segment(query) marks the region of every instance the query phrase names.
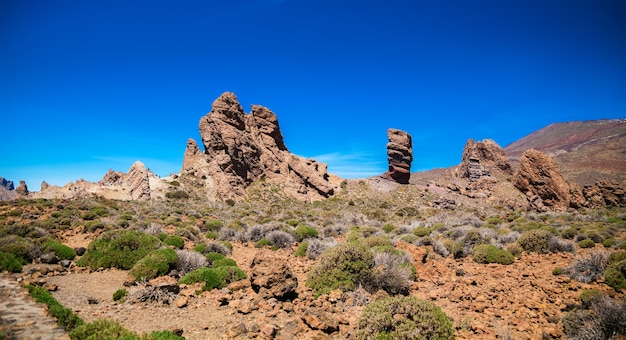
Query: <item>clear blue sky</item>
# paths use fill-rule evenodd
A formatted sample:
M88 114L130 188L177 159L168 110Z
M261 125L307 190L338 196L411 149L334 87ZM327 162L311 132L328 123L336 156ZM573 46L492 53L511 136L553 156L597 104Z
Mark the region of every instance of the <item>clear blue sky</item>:
M138 159L162 177L180 171L187 138L199 140L198 120L210 110L212 101L225 91L233 91L248 112L252 103L265 106L277 113L286 144L293 153L327 162L330 171L344 177L365 177L386 171L386 129L392 127L408 131L413 137L414 171L459 164L465 140L490 138L504 146L553 122L626 117L626 1L480 0L475 1L427 0L390 1L346 0L116 1L38 1L4 0L0 2L0 84L1 144L0 176L16 181L24 179L32 190L38 190L42 180L59 185L81 178L96 182L110 169L125 171Z

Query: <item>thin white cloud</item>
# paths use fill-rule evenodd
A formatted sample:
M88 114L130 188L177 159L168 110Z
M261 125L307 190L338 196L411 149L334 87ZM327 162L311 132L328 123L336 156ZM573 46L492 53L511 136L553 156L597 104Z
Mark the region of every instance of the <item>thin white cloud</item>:
M314 156L312 157L320 162L328 164L328 171L343 178L365 178L381 174L386 171L386 158L383 162L374 159L371 155L360 152L348 154L344 154L339 152L323 154Z

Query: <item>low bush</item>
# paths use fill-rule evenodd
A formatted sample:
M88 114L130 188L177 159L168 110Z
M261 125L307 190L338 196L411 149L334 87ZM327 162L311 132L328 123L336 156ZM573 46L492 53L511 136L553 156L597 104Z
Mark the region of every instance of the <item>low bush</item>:
M204 226L210 231L218 231L224 226L224 222L220 220L216 219L206 220Z
M174 267L178 272L179 275L183 276L187 273L202 267L208 266L209 264L208 259L200 253L194 251L180 250L177 249L176 252L178 259L175 264ZM220 253L219 255L223 257Z
M307 238L316 238L318 235L318 231L314 228L309 226L303 225L299 225L294 229L293 234L299 242Z
M132 332L128 330L115 321L102 319L100 319L92 322L83 324L72 331L69 335L72 340L111 339L137 339L136 335Z
M11 254L21 263L24 264L31 262L34 258L38 257L41 253L36 244L30 240L19 236L13 235L9 235L4 237L0 237L0 252Z
M454 257L452 258L457 259L461 258L465 256L463 245L461 242L453 241L449 239L444 239L443 244L449 253Z
M230 258L223 258L221 259L217 259L213 261L212 262L211 266L214 268L222 267L227 266L237 266L236 261Z
M182 249L184 246L184 241L183 237L177 235L173 235L165 238L163 241L164 244L174 246L175 248Z
M506 250L500 249L493 245L489 244L481 244L474 247L472 257L475 262L480 263L486 264L491 263L496 263L506 265L514 263L514 257L511 253Z
M626 334L626 300L622 299L618 300L602 295L590 294L587 309L574 309L563 314L562 318L563 330L566 336L571 339L613 339Z
M432 229L424 227L415 227L417 228L413 229L413 233L415 236L422 237L431 235Z
M305 257L309 243L308 241L302 241L298 246L295 252L294 256L297 257Z
M166 197L170 199L185 199L189 198L189 194L185 191L181 190L177 190L175 191L171 191L166 193Z
M206 254L213 252L214 253L219 253L225 256L227 256L231 254L231 249L229 248L225 245L221 243L217 242L211 242L205 245L207 246L204 249L203 253Z
M118 301L122 300L128 296L128 290L124 289L117 289L119 290L115 291L112 297L113 301Z
M533 252L542 254L550 252L550 240L554 237L553 234L546 230L538 229L527 231L521 234L517 241L517 242L525 251L529 252Z
M272 246L279 248L288 248L292 246L294 242L294 237L289 233L278 230L274 230L266 235L266 239L269 241Z
M5 270L9 272L16 273L18 273L22 271L22 267L21 263L17 260L13 254L8 253L0 252L0 272Z
M379 299L367 305L359 319L356 335L357 339L454 339L454 329L451 321L441 309L423 300L413 297L392 297Z
M602 292L596 289L586 289L581 293L579 297L581 301L583 308L587 309L590 308L593 302L598 300L599 299L603 296Z
M597 252L583 257L577 257L570 266L566 270L569 277L577 281L585 283L590 283L596 281L604 272L608 262L608 255L603 252Z
M552 270L552 274L556 276L565 274L566 272L564 268L560 267L556 267Z
M621 252L619 253L614 253L609 256L608 265L604 273L605 281L606 284L617 290L622 289L626 289L626 252Z
M585 239L578 242L578 246L581 248L591 248L595 246L595 242L591 239Z
M327 238L322 240L318 239L312 239L308 241L308 246L306 250L306 258L316 260L324 251L337 245L337 242L332 238Z
M416 278L416 268L411 264L410 259L405 253L383 252L379 252L374 255L374 268L372 269L371 278L366 284L366 289L372 292L375 292L381 289L392 295L399 294L408 295L411 284Z
M308 273L306 284L314 290L316 295L327 293L335 289L340 289L344 291L349 291L354 289L357 284L367 284L371 276L371 270L374 265L373 255L369 250L362 245L356 243L346 242L327 250L322 253L315 264Z
M178 256L174 250L169 248L161 248L150 253L141 259L133 266L129 272L129 275L137 281L147 280L167 274L175 265L178 260Z
M247 278L246 272L235 266L223 266L225 267L213 268L201 268L193 271L184 276L179 282L182 284L191 284L201 282L206 282L202 290L211 290L215 288L220 288L224 287L230 283Z
M109 268L114 267L120 269L129 270L142 258L157 248L160 242L156 237L139 231L123 230L114 230L104 233L90 243L86 252L77 262L77 266L89 266L93 268Z
M72 248L61 243L57 241L49 241L44 244L44 253L53 252L55 253L56 257L62 260L73 260L76 256L76 252Z

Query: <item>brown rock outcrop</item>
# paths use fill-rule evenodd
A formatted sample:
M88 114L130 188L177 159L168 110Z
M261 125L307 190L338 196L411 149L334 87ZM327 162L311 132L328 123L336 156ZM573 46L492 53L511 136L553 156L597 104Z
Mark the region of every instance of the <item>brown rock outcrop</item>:
M526 195L530 203L530 207L535 210L544 211L551 209L560 210L565 210L568 208L579 208L584 206L585 202L579 186L575 183L570 184L563 178L557 165L551 157L539 151L533 149L529 149L522 154L520 161L520 168L513 180L515 186Z
M15 190L18 195L20 195L25 196L29 194L29 191L27 186L24 180L20 180L20 184L18 186Z
M622 207L626 206L626 189L615 182L607 181L600 181L592 186L586 186L583 190L584 196L590 208L602 208L610 206L618 207Z
M208 197L215 197L239 199L244 197L246 188L255 181L262 179L282 187L287 194L298 199L310 201L325 198L334 194L334 187L329 181L326 165L311 159L307 159L291 154L285 146L276 115L265 107L253 105L251 114L246 114L233 93L226 92L213 102L212 109L207 115L201 118L199 125L204 150L202 154L194 140L188 140L184 159L182 173L205 179L210 191Z
M296 291L298 284L297 278L287 264L279 260L275 257L261 253L257 253L253 259L250 268L250 280L252 289L266 298L275 298L279 300L293 299L296 295Z
M388 139L387 150L389 167L387 172L386 172L380 177L403 184L408 184L410 179L410 169L413 158L412 151L412 137L406 132L401 130L390 128L387 132Z
M457 168L457 176L463 178L468 178L470 182L476 181L483 177L491 176L492 171L497 169L509 175L513 174L512 168L510 163L506 157L504 151L495 141L488 139L478 142L468 138L463 152L461 164Z
M133 200L149 200L151 196L150 190L149 173L144 164L140 161L136 161L131 167L125 177L125 181L126 180L130 189L130 195Z

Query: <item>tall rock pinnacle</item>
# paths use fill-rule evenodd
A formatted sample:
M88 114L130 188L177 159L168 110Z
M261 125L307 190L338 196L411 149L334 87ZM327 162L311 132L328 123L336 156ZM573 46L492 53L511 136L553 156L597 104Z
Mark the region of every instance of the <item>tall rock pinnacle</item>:
M401 130L390 128L387 132L388 139L387 150L389 167L387 172L380 176L386 179L395 181L402 184L408 184L410 177L410 169L413 158L412 151L412 137L406 132Z

